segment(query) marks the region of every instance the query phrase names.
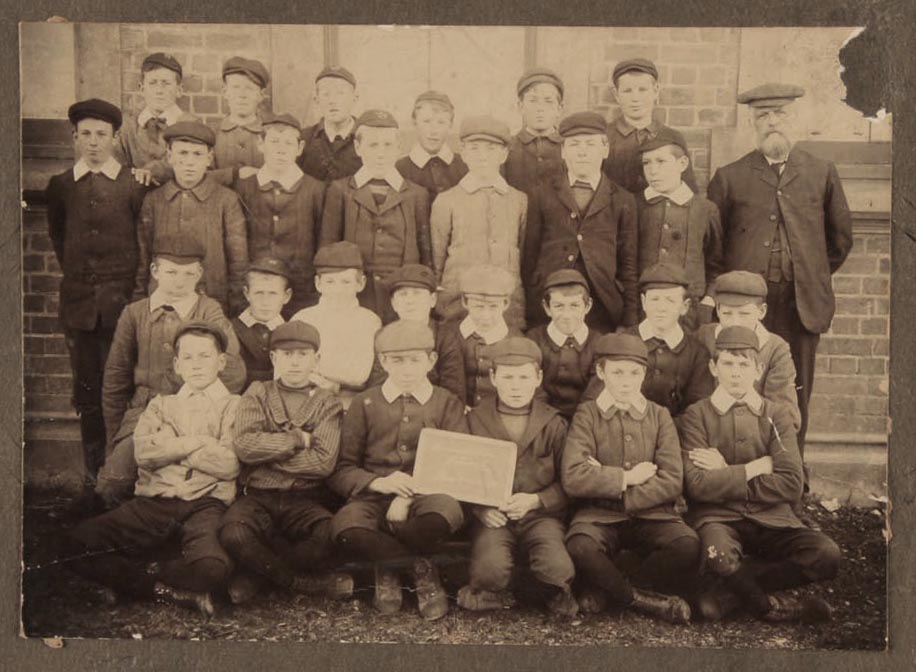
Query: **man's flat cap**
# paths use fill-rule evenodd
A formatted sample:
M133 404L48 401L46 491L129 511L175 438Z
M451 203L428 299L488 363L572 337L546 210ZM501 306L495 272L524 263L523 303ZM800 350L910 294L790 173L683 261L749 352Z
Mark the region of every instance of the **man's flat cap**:
M432 331L428 325L411 321L399 320L389 324L381 329L375 336L375 349L378 354L416 350L432 351L435 347L435 339Z
M104 100L98 99L90 99L77 102L70 106L68 110L68 116L69 120L74 126L80 121L87 118L96 119L110 123L115 131L119 130L122 124L122 114L120 109L116 106Z
M301 125L298 119L293 115L286 113L281 114L265 113L262 123L264 126L273 125L285 125L293 128L301 133Z
M228 345L228 337L221 327L214 323L197 319L196 321L188 321L181 324L173 337L172 345L175 352L178 352L178 343L181 337L187 333L193 331L202 331L211 334L216 338L220 352L225 352Z
M429 90L420 94L416 99L414 105L415 108L424 103L434 103L445 107L451 111L454 111L454 106L448 95L442 92L433 90Z
M556 72L548 68L538 67L526 71L519 79L517 83L517 94L520 98L525 92L530 87L540 83L546 83L554 86L558 89L561 99L564 94L564 86L562 80Z
M222 71L222 77L232 74L240 74L244 75L250 79L261 88L265 88L269 82L270 78L267 68L259 61L236 56L230 58L224 63Z
M628 59L618 62L614 68L612 75L612 83L616 86L619 79L623 74L635 72L636 73L643 73L651 75L654 79L658 80L658 71L656 66L651 60L643 58Z
M531 363L541 365L543 355L539 346L531 339L519 336L506 337L489 347L489 351L493 363L513 366Z
M248 272L256 272L280 276L290 280L292 279L292 274L288 265L284 260L278 258L277 257L260 257L250 264L249 263Z
M183 236L175 234L161 234L154 237L152 253L154 258L163 258L178 264L187 264L195 262L202 262L206 255L205 247L196 236Z
M768 287L765 279L761 275L747 271L731 271L718 276L714 285L716 302L725 305L739 306L747 304L759 299L765 300L768 293Z
M639 290L644 291L651 289L666 288L678 286L686 288L690 285L687 278L685 269L681 266L674 264L665 262L661 262L653 265L644 270L639 279Z
M508 144L510 137L509 127L504 123L490 116L472 116L464 119L461 124L459 134L460 140L464 141L483 140L499 143L504 145Z
M385 110L377 109L371 109L363 112L356 121L356 129L363 126L379 128L392 128L397 129L399 126L397 121L391 113Z
M509 271L500 267L482 264L469 267L459 276L459 289L462 294L467 295L502 297L508 297L515 291L517 283L515 276Z
M340 241L321 247L314 256L313 263L317 272L351 269L363 270L364 266L360 251L356 244L348 241Z
M596 112L588 111L583 111L571 114L565 117L560 123L558 129L559 135L565 138L580 135L605 135L607 132L607 123L604 117Z
M792 102L805 94L805 89L797 85L778 83L766 83L746 91L739 93L736 102L754 107L778 107Z
M739 326L730 326L722 329L717 336L715 342L716 351L727 350L741 350L750 349L757 350L759 347L759 341L755 332L747 327Z
M434 272L427 266L420 264L408 264L395 269L388 279L389 291L393 294L398 288L407 287L414 287L426 289L431 292L436 291L437 285Z
M215 143L215 135L212 129L204 123L197 121L180 121L166 128L163 132L162 137L169 143L176 140L186 141L206 145L212 148Z
M641 337L632 334L616 333L610 333L600 337L595 344L595 351L596 357L604 357L612 359L620 359L632 361L645 365L648 363L648 350Z
M321 79L328 78L337 78L348 82L354 87L356 87L356 79L352 72L345 68L340 66L328 66L321 70L315 78L316 85Z
M639 146L638 151L642 153L655 150L665 146L671 145L680 147L686 154L688 150L687 142L682 133L670 127L661 127L654 138L649 138Z
M276 327L270 334L269 345L270 350L279 349L287 350L301 348L310 348L318 352L321 342L319 332L314 326L300 320L292 320Z
M146 72L154 69L163 68L171 70L177 74L180 80L183 76L183 70L181 64L170 54L161 52L157 52L147 56L143 61L141 67L141 72Z
M589 286L587 280L580 272L574 269L565 268L557 270L549 274L543 285L545 291L553 287L568 285L580 285L589 290Z

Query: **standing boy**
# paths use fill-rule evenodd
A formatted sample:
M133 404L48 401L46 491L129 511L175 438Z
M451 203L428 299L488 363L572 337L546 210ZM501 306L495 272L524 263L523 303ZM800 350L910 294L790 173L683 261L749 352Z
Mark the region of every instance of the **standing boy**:
M316 77L314 101L321 117L316 124L304 130L302 134L306 144L304 151L298 160L299 167L307 174L325 183L355 174L363 163L354 148L354 135L356 120L352 113L358 99L356 78L348 69L338 66L325 67Z
M213 161L214 174L224 184L231 184L235 178L251 176L263 163L263 156L259 141L262 135L262 113L259 106L266 96L266 88L269 83L269 74L265 66L259 61L236 56L228 59L222 67L223 95L228 107L228 114L221 122L215 138Z

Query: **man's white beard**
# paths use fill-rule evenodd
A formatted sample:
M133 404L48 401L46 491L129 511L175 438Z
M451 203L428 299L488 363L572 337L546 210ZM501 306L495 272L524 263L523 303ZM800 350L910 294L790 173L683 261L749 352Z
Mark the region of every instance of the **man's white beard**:
M787 156L792 146L791 142L786 136L776 130L764 138L760 144L760 149L766 157L775 160L784 160Z

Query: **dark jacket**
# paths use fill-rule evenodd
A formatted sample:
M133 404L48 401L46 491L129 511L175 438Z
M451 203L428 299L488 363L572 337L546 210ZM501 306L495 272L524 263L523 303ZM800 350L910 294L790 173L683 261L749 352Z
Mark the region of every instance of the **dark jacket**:
M273 379L273 369L269 354L269 346L270 330L264 324L256 324L250 327L244 324L238 317L231 319L232 327L240 346L240 354L245 364L246 378L243 389L247 389L252 381L269 381Z
M638 130L628 124L620 114L608 124L609 155L603 166L603 172L614 182L632 193L636 194L645 189L647 185L642 166L639 146L648 139L654 139L662 129L669 129L665 125L653 120L647 128ZM683 174L683 181L695 192L699 191L691 163Z
M537 137L523 129L510 139L507 159L502 168L503 175L510 186L526 193L531 198L544 180L564 173L564 163L561 156L562 139L556 132L545 136Z
M307 174L320 181L327 182L350 176L357 172L362 165L362 161L355 151L353 134L341 139L331 142L325 133L323 119L314 125L303 129L301 136L305 142L305 149L297 161L300 168Z
M570 366L564 362L563 351L570 346L559 346L548 335L546 325L541 325L528 331L526 336L539 345L542 353L542 363L543 381L541 387L549 404L557 409L568 419L572 418L589 384L595 377L595 343L602 334L590 328L588 336L583 344L572 346L576 356L574 365Z
M451 162L447 164L437 157L433 157L421 168L416 165L409 156L401 157L394 166L405 179L427 189L429 196L430 206L437 195L455 186L468 173L468 167L456 152Z

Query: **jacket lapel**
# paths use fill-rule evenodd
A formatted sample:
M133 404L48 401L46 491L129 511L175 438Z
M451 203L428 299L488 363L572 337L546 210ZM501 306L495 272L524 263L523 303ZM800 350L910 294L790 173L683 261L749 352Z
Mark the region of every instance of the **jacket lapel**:
M496 407L496 402L492 398L475 408L474 413L485 429L488 436L499 440L512 441L499 417Z
M798 166L798 150L793 150L789 155L782 173L779 180L779 186L782 187L788 184L795 179L799 175Z
M390 191L388 194L386 199L378 209L378 213L381 214L399 205L403 199L403 194L407 187L406 181L402 185L400 190L396 191Z
M272 382L265 383L266 399L267 405L273 420L277 426L286 427L290 421L286 409L279 392L276 382Z
M565 175L556 179L554 183L558 198L565 208L571 213L577 213L578 217L579 208Z
M602 175L598 185L597 190L587 208L584 218L590 218L596 215L603 210L610 206L613 187L606 176Z
M365 186L357 188L354 186L353 192L355 201L367 209L374 214L379 214L379 209L368 185L363 185Z
M528 448L540 434L543 429L552 419L558 412L539 399L535 398L533 402L530 416L526 428L519 445L519 454L525 452Z
M754 151L752 161L752 167L756 172L759 178L769 185L775 188L778 184L780 179L769 165L762 153Z

